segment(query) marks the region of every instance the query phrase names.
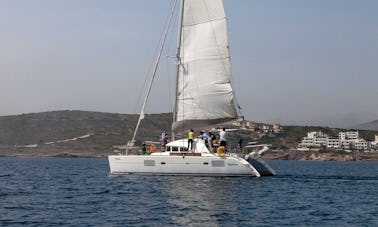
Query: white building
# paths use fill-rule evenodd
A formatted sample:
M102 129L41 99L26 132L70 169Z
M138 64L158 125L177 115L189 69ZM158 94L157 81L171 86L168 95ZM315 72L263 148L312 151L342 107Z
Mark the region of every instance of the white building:
M305 136L299 144L298 143L298 148L325 147L332 149L354 150L365 151L369 149L369 143L365 140L359 137L358 131L339 132L338 137L331 138L326 135L320 131L318 132L308 132L306 138ZM370 143L372 147L378 148L378 134L375 137L375 142Z
M358 139L357 138L355 142L354 140L354 149L361 151L369 150L368 149L368 143L366 142L367 141L361 138Z
M340 148L340 141L339 137L335 137L337 138L328 138L327 147L328 148Z
M370 146L372 150L378 150L378 135L375 135L375 140L372 142L370 142Z
M314 144L314 140L313 138L305 137L304 137L301 142L301 143L298 144L298 148L307 148L316 146Z
M316 147L326 147L328 142L328 138L326 137L315 137L314 139L314 143Z
M344 150L351 150L353 147L352 141L346 140L341 140L340 143L340 148Z
M301 143L298 144L298 148L303 148L318 147L327 146L327 140L328 136L320 131L319 132L313 131L314 132L309 132L307 133L307 137L304 137L301 142Z
M355 140L359 139L359 132L357 131L348 131L350 132L346 132L346 139L351 140Z
M254 122L248 121L243 122L245 123L245 127L252 130L253 132L256 126L256 123Z
M340 140L346 140L346 133L344 132L339 132L338 136Z
M282 130L282 128L280 124L276 123L274 124L273 125L273 132L276 133L280 133Z

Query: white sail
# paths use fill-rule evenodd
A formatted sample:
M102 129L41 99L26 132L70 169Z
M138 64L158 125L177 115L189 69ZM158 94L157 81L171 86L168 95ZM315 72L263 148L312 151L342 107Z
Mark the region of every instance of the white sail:
M198 128L225 122L237 118L237 113L234 102L234 96L231 84L230 58L228 48L227 29L226 20L222 0L185 0L183 6L180 41L178 74L177 87L177 97L175 111L175 121L172 128L176 131L191 128Z

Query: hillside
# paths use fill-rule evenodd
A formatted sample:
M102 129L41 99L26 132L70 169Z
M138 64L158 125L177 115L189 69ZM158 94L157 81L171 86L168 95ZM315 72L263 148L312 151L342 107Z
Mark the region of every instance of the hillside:
M369 130L373 130L378 131L378 120L374 120L376 121L373 121L362 124L356 126L353 128L360 129Z
M126 143L132 136L138 117L137 115L129 115L106 113L78 111L55 111L49 112L37 113L0 117L0 155L9 155L9 153L22 152L26 154L36 152L43 154L65 152L84 152L90 155L98 153L101 154L112 153L112 145L121 145ZM170 128L171 120L171 114L155 114L151 115L147 115L138 134L143 136L143 140L157 140L161 130ZM33 148L32 145L38 145L38 148Z
M124 145L132 136L138 117L137 115L131 115L107 113L79 111L54 111L49 112L25 114L14 116L8 116L0 117L0 156L105 156L113 153L113 145ZM229 138L230 149L236 149L236 145L239 139L243 138L244 144L255 141L259 143L264 143L271 144L271 158L286 159L302 159L298 156L310 158L308 153L303 155L293 154L292 148L296 147L298 141L310 131L322 131L331 136L336 136L341 129L322 127L300 126L284 126L282 132L278 134L265 134L261 131L242 130L230 133ZM136 144L139 145L144 141L158 141L161 130L166 130L169 132L172 117L171 113L145 115L147 116L142 122L137 138ZM360 130L360 136L368 140L373 140L376 131Z

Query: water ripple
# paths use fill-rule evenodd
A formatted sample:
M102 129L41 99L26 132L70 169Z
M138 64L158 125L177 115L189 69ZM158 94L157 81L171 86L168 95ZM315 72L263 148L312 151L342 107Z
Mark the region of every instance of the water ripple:
M140 176L136 175L118 176L110 176L107 159L55 158L0 158L0 226L16 226L20 225L35 226L240 226L280 226L284 225L317 226L378 226L378 202L376 198L378 185L378 163L362 163L270 161L277 173L276 177L257 178L241 177L195 177L173 176Z

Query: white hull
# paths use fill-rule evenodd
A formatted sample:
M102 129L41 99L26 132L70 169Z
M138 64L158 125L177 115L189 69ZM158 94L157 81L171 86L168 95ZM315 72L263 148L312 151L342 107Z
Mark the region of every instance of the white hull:
M111 174L136 174L159 175L186 175L209 176L248 176L259 177L260 173L248 162L244 159L239 157L220 157L214 154L203 156L170 155L170 153L168 152L164 152L151 155L114 155L108 157Z

